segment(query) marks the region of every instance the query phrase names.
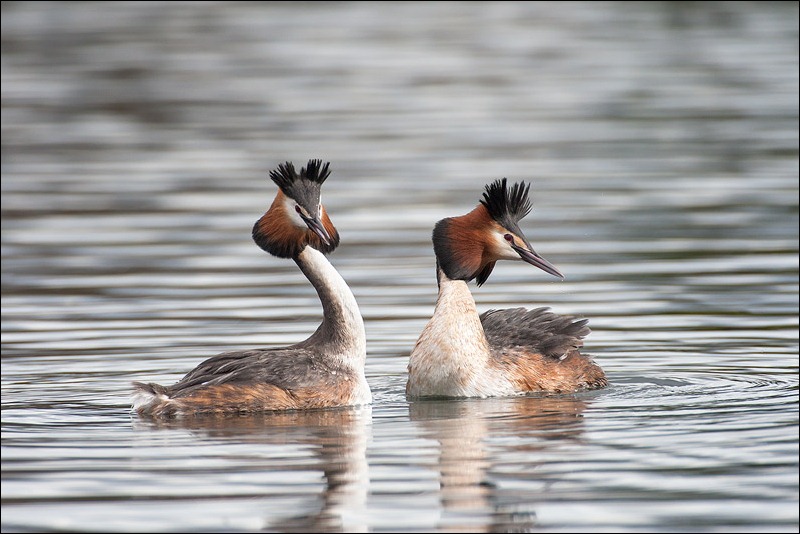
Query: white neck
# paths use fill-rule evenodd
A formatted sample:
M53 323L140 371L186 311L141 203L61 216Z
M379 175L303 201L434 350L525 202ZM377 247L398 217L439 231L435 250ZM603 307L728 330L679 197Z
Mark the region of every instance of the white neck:
M410 356L408 392L411 396L483 396L490 351L474 300L466 282L450 279L439 271L439 292L434 314L420 336Z
M340 358L342 363L363 374L366 356L366 338L364 324L358 305L352 292L346 282L323 254L310 246L306 246L301 253L296 256L295 261L316 290L323 306L323 322L317 330L304 344L318 345L327 356Z

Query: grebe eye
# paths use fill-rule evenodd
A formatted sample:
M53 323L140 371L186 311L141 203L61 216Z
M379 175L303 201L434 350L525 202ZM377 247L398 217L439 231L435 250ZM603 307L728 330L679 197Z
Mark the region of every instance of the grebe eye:
M302 211L299 205L296 205L295 207L295 211L299 214L303 213L302 212Z
M513 244L514 240L513 236L510 234L505 234L504 237L506 241Z

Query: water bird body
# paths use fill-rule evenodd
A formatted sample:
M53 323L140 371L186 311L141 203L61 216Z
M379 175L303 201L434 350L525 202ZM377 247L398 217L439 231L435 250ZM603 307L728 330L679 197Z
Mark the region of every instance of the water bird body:
M406 391L407 397L480 397L509 396L538 391L551 392L570 392L606 387L607 379L601 368L579 350L590 331L586 319L555 314L547 308L490 310L479 315L467 283L474 279L479 286L486 282L498 260L522 260L562 279L562 273L534 250L520 228L518 222L530 212L529 187L522 182L509 186L506 178L487 185L478 206L466 215L442 219L435 225L432 238L437 264L438 297L433 316L423 330L410 355Z
M371 403L371 392L365 377L366 343L364 323L354 296L348 285L325 256L339 245L339 235L320 201L321 186L330 174L328 163L322 165L321 160L311 160L298 174L289 161L269 173L279 190L269 209L254 225L252 235L259 247L276 257L292 259L317 291L323 310L323 322L308 339L288 347L225 352L203 362L172 386L134 382L135 391L133 409L141 415L159 417L178 417L203 414L223 414L321 408Z

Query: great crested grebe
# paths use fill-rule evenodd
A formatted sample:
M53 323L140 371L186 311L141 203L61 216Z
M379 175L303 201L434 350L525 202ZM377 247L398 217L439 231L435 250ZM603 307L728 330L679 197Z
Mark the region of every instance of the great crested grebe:
M269 209L254 225L252 235L259 247L276 257L293 259L317 291L323 308L323 322L308 339L284 348L246 350L222 353L203 362L172 386L135 382L134 410L143 415L158 417L178 417L205 413L218 414L318 408L365 404L371 403L371 392L364 373L366 350L364 323L354 296L347 284L325 256L339 245L339 236L320 201L320 188L329 175L329 163L322 164L320 160L310 160L298 175L290 161L269 173L279 190Z
M509 187L505 178L487 185L479 205L466 215L442 219L435 225L432 237L437 264L438 296L434 314L422 332L410 356L406 393L410 397L484 397L516 395L534 391L565 392L600 388L607 385L605 374L589 357L579 354L583 338L590 332L585 319L551 313L548 308L491 310L479 315L467 282L475 279L478 285L485 283L498 260L522 260L560 278L562 274L546 260L535 252L517 224L530 211L529 187L522 182Z

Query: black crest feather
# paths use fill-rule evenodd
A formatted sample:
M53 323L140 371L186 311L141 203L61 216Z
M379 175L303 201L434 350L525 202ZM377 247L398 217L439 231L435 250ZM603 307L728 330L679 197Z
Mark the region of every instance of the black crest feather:
M492 218L501 223L509 223L516 224L530 212L532 207L528 194L531 187L523 182L513 184L509 189L507 179L503 178L487 185L480 202L485 206Z
M301 169L301 177L320 184L324 183L330 174L329 168L330 164L329 162L324 163L324 165L320 159L313 159L308 161L306 168Z
M278 165L277 169L270 171L270 177L277 186L283 190L289 190L296 181L302 178L321 185L330 175L329 162L324 163L319 159L310 159L305 167L301 168L299 175L296 171L292 162L286 162Z

